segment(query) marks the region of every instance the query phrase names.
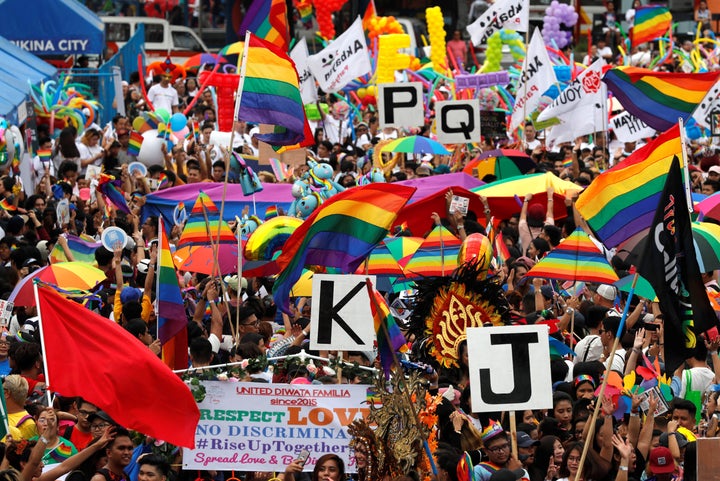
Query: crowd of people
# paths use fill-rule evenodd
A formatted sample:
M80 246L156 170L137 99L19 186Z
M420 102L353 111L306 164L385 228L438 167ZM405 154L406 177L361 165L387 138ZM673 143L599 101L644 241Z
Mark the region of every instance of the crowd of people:
M468 359L467 343L458 338L457 365L446 367L427 359L405 330L410 350L405 360L423 368L429 394L443 394L438 410L436 460L438 481L492 480L569 481L698 479L697 439L715 437L718 433L720 366L717 331L699 338L693 354L675 372L665 372L664 317L656 300L631 296L610 284L590 285L580 292L557 291L548 279L526 277L528 271L579 226L592 233L575 208L577 192L590 185L602 171L632 155L643 143L621 143L600 133L550 148L529 121L521 139L487 137L448 156L411 154L401 158L374 150L380 142L409 135L432 136L431 119L418 129L380 128L375 110L364 105L360 115L349 115L350 105L336 96L321 95L309 159L331 165L335 182L347 189L355 188L376 167L393 158L394 167L383 176L388 183L460 172L479 153L501 147L523 148L536 165L529 173L549 172L579 187L565 198L566 215L558 217L552 205L553 189L547 190L548 203L533 202L532 193L519 198L518 212L491 225L488 198L480 197L485 212L451 213L449 208L431 216L461 240L473 234L501 234L510 257L491 267L490 281L502 287L509 309L508 324L524 325L553 320L553 336L572 347L574 354L551 358L553 404L546 409L516 412L517 428L511 428L508 413L475 413L472 409ZM147 97L155 108L178 113L196 101L188 117L188 129L197 124L199 132L161 150L162 159L147 168L147 174L128 168L137 159L129 150L134 121L149 108L140 83L146 80L137 73L122 83L126 115L117 115L107 125L67 126L55 137L47 125L38 125L39 149L52 155L32 157L33 185L24 185L7 165L0 180L0 264L0 297L7 299L22 280L50 263L57 245L67 260L74 260L67 236L98 239L108 226L120 227L132 240L129 247L110 250L100 245L93 252L94 263L105 275L87 306L122 326L157 355L161 351L153 302L157 298L158 218L142 211L147 194L183 185L240 180L239 171L228 166L229 151L258 158L260 126L235 120L233 145L222 145L212 137L218 128L215 92L199 89L197 78L178 79L163 73L148 83ZM164 481L168 479L229 479L223 472L190 473L179 469L181 453L173 449L158 455L154 441L128 432L104 411L81 397L55 396L52 408L47 403L36 306L16 306L5 318L0 347L0 367L7 410L8 431L5 440L2 478L7 481L51 481L66 475L73 481ZM307 352L321 359L336 360L337 353L314 350L309 341L312 298L292 298L290 315L279 311L272 294L274 278L232 274L216 277L194 271L179 274L187 320L190 376L199 371L225 373L225 365L246 361L241 381L301 384L365 383L381 372L376 352L345 352L343 369L335 371L328 362L281 364L267 359ZM631 404L624 407L618 395L597 396L603 377L615 372L621 377L658 367L669 379L669 392L658 390L647 396L627 392ZM703 138L689 145L691 190L707 196L720 190L720 162L713 139ZM302 473L305 459L293 460L282 476L287 481L342 481L347 476L342 458L329 453L320 457L310 474ZM363 452L358 443L354 450L358 481L421 479L416 471L397 473L371 471L368 464L378 463L377 453ZM115 177L129 209L126 213L98 191L97 171ZM302 178L309 166L300 163L282 180L269 168L260 169L262 183L291 182ZM625 258L607 249L608 260L621 277L634 269ZM709 296L718 296L717 271L702 274ZM459 57L468 55L459 31L448 44ZM60 224L56 208L65 199L71 204L69 220ZM178 243L183 226L177 224L168 234L171 245ZM272 473L251 473L243 479L269 479ZM428 232L401 231L398 235L426 236ZM440 83L434 101L448 94ZM629 314L621 329L621 313L627 304ZM600 415L591 430L592 413L598 408ZM621 347L610 357L616 337ZM488 174L482 180L491 184L497 177ZM387 292L389 305L399 294ZM237 231L242 226L231 220L230 227ZM404 300L412 311L412 294ZM585 445L590 445L580 469Z

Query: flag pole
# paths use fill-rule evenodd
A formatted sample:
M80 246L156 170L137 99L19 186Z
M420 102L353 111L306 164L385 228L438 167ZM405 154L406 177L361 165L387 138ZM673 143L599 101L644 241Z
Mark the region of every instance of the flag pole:
M238 242L238 284L236 314L235 325L236 323L236 332L240 333L239 332L240 316L240 311L242 283L242 259L243 255L242 248L242 244L240 232L240 227L241 223L240 219L237 215L235 216L236 222L236 229L235 234L237 238ZM235 339L235 345L237 346L239 343L239 339Z
M33 282L34 297L36 302L36 306L38 318L38 327L40 334L40 339L42 352L46 354L45 338L43 328L42 314L39 299L39 294L37 281L36 278ZM50 386L49 371L48 372L47 356L43 354L42 359L46 386ZM46 391L48 406L52 407L52 400L50 390L46 388Z
M234 136L236 131L235 124L238 118L239 109L246 70L250 36L250 32L246 31L241 68L236 94L233 121L233 126L227 150L225 154L225 175L222 194L221 203L219 211L219 219L217 233L217 243L219 246L225 206L226 202L227 188L229 180L230 162L230 157L233 151ZM218 273L222 275L219 266L218 251L215 251L215 262L218 268Z
M393 357L393 362L396 369L399 369L400 363L396 352L392 347L392 341L387 326L386 322L381 322L381 327L384 336L387 342ZM423 439L424 450L427 457L433 473L436 477L438 474L438 470L428 443L427 439ZM421 425L419 418L409 392L408 389L402 389L416 425ZM370 279L366 278L366 285L371 302L376 312L381 312L374 294L374 287Z
M163 223L162 216L158 216L158 254L156 258L155 274L156 292L156 304L157 308L155 313L156 315L156 319L159 319L159 303L157 299L159 295L160 291L160 286L159 265L162 254ZM155 339L159 339L159 329L160 323L156 321L156 335Z
M679 117L678 121L681 144L681 158L683 166L684 178L684 184L687 200L687 206L690 214L693 214L694 208L690 183L689 164L686 155L686 138L683 119Z
M639 276L637 272L633 276L632 284L628 293L628 299L623 310L622 314L609 357L606 359L608 366L605 371L606 373L603 378L595 405L593 415L589 425L586 439L585 439L580 461L575 479L582 479L583 468L586 458L589 446L593 443L593 437L595 433L595 427L598 416L607 385L615 354L619 344L621 334L623 330L628 313L630 304L630 300L634 294L634 292Z

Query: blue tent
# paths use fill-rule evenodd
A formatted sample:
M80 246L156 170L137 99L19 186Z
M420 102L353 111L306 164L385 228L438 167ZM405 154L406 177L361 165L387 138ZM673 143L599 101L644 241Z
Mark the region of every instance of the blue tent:
M28 98L30 90L30 84L36 84L56 76L56 68L35 56L17 47L7 40L0 36L0 115L4 116L13 124L18 124L17 109Z
M39 56L52 55L101 54L104 47L104 25L98 16L76 0L0 0L0 18L4 19L0 32L4 37L23 49Z

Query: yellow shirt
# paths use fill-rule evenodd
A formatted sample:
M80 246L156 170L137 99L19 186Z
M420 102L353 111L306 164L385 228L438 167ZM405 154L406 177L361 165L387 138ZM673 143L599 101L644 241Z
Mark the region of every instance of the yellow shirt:
M24 410L19 412L11 414L8 414L8 424L13 432L15 431L11 428L16 428L20 433L22 439L29 440L34 437L38 437L37 427L34 420L27 411ZM24 417L28 418L21 422ZM18 423L22 423L19 426Z

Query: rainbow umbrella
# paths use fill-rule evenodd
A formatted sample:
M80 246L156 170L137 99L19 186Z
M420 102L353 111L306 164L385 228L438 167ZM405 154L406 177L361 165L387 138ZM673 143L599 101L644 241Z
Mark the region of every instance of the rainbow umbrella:
M364 275L368 274L384 276L391 276L400 277L404 276L404 272L402 268L387 246L385 242L394 238L386 238L373 248L371 252L364 262L356 269L356 274Z
M534 160L524 152L512 149L497 149L484 152L467 164L462 171L477 178L482 179L488 175L494 175L498 180L525 174L529 172L537 166Z
M425 238L423 242L404 268L407 277L410 278L422 276L443 276L448 274L454 270L457 266L457 258L462 242L443 226L436 226L430 234Z
M203 65L214 65L218 63L227 63L227 61L222 55L209 53L200 53L190 57L184 62L183 67L187 69L190 68L198 68Z
M219 54L224 56L227 55L242 55L244 48L244 41L239 41L227 45L221 49L220 48Z
M638 296L652 301L656 301L656 294L650 283L643 276L639 276L635 287L634 292ZM613 283L620 290L629 293L635 275L628 275Z
M524 198L529 193L534 194L530 204L540 203L545 209L547 204L547 189L551 186L554 190L554 219L561 219L567 216L567 211L564 200L567 192L580 192L583 188L571 182L561 179L550 172L522 175L490 183L470 189L474 194L485 196L488 200L488 205L494 216L500 219L507 219L521 210Z
M224 275L237 272L237 264L238 252L237 239L226 222L220 219L219 212L215 204L206 193L200 191L179 241L173 257L176 267L181 270L210 275L214 273L215 250L212 245L217 242L218 224L220 222L220 238L217 247L217 257L220 271L215 273Z
M244 249L246 259L257 261L268 261L274 259L282 248L285 242L295 230L304 222L300 219L288 216L278 216L260 224L248 239Z
M382 148L383 151L419 154L428 154L449 155L450 153L443 145L438 142L423 136L414 136L402 137L390 142Z
M20 280L10 295L8 301L12 302L17 306L30 306L35 305L33 278L66 290L90 290L106 278L105 273L88 263L75 261L76 262L62 262L43 267Z
M383 242L394 258L399 265L404 268L412 257L422 244L425 239L421 237L403 236L398 237L388 238L383 241Z
M581 228L578 228L527 272L526 276L565 280L611 284L619 280L617 275L601 251Z
M720 220L720 191L709 196L697 203L694 207L696 212L702 215L703 219L706 217L715 219Z

